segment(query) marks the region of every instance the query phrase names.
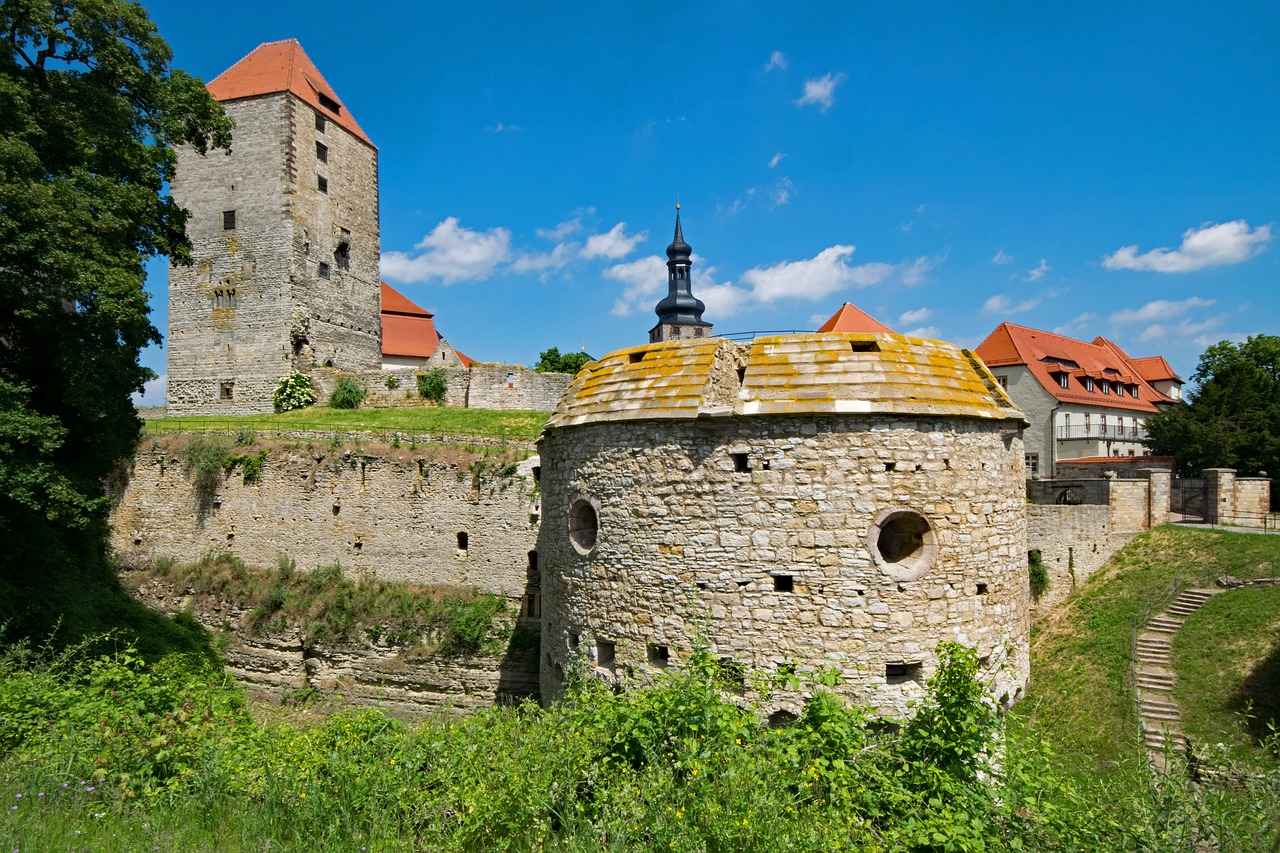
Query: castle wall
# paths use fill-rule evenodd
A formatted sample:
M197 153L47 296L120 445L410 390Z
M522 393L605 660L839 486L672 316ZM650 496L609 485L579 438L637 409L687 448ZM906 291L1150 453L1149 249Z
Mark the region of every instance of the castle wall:
M113 548L124 565L140 565L160 555L193 562L209 549L232 551L251 565L272 566L281 553L293 557L301 570L338 563L349 573L369 573L381 579L427 585L471 586L517 600L536 592L536 571L531 575L531 554L536 548L539 512L532 471L537 457L524 460L506 474L489 461L479 470L468 461L454 463L411 458L379 458L351 452L334 453L301 445L268 452L257 483L245 485L241 466L223 478L214 496L202 507L181 453L160 448L140 450L133 461L129 482L111 518ZM466 548L460 547L459 534L466 533Z
M506 410L551 411L572 381L572 375L553 373L538 373L520 365L509 364L478 363L469 368L443 368L446 380L445 406ZM417 392L417 369L346 371L318 368L310 372L319 403L326 403L338 380L349 376L366 389L367 395L361 407L421 406ZM401 382L394 390L387 387L387 376L393 373Z
M1173 457L1138 456L1140 457L1116 457L1093 461L1069 460L1059 460L1056 466L1057 479L1090 479L1103 477L1104 473L1111 472L1119 479L1139 479L1143 476L1141 472L1148 469L1172 471Z
M890 716L903 716L936 666L935 646L948 638L976 647L997 694L1014 699L1028 678L1028 592L1022 443L1016 434L991 421L865 415L857 417L745 417L599 423L548 430L540 443L544 516L538 548L544 566L542 700L558 696L561 676L579 659L605 678L645 680L663 666L688 659L695 638L703 635L727 666L767 675L835 666L845 678L837 690ZM920 513L933 529L924 540L918 577L908 563L884 565L872 534L890 539L888 512L904 510ZM589 522L586 503L594 510L599 530L588 554L573 540ZM796 710L801 696L777 694L778 709Z
M1060 603L1080 584L1101 567L1121 548L1140 532L1142 528L1114 529L1112 506L1093 504L1069 505L1027 504L1027 548L1039 550L1049 578L1048 589L1037 599L1033 599L1033 614L1036 619L1049 612Z

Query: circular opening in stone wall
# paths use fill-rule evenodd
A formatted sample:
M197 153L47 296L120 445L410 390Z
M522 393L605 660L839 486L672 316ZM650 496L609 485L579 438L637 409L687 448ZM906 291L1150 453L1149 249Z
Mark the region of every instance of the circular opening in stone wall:
M936 560L938 551L933 529L926 518L918 513L908 510L894 510L883 513L868 533L868 543L876 563L888 574L897 580L916 580L929 570Z
M598 522L597 513L591 503L584 499L579 499L571 506L569 514L569 533L572 545L578 553L585 555L590 553L595 547L598 530Z

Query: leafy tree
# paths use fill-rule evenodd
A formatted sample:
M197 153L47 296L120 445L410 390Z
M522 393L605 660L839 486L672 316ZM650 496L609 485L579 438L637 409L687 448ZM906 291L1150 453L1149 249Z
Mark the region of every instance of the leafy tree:
M1280 337L1260 334L1240 343L1225 341L1212 345L1202 354L1193 379L1197 386L1187 397L1188 403L1160 413L1147 420L1147 445L1152 453L1175 456L1179 473L1187 477L1209 467L1232 467L1243 475L1255 475L1264 470L1273 475L1280 473Z
M447 378L443 369L436 368L428 373L421 373L415 375L419 394L422 398L439 406L444 404L447 392Z
M143 262L157 254L190 262L184 212L162 190L174 174L174 145L187 144L202 152L229 147L231 123L198 79L170 67L171 52L139 4L125 0L0 0L0 272L0 531L7 543L0 561L0 581L31 562L102 559L106 508L104 482L134 450L141 426L128 396L154 375L138 363L139 350L161 338L149 320Z
M532 368L537 372L542 373L547 372L575 374L586 364L592 360L586 353L567 353L562 355L557 347L552 347L540 354L539 360Z
M357 409L366 395L365 389L351 377L342 377L337 383L330 397L329 406L335 409Z

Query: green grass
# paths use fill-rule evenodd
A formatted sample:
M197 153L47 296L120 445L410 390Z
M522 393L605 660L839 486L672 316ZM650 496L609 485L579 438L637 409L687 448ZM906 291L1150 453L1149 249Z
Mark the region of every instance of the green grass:
M1280 537L1240 534L1211 530L1164 526L1140 535L1118 553L1108 565L1088 579L1037 631L1032 645L1031 680L1026 698L1013 710L1019 724L1051 735L1064 767L1081 779L1100 773L1122 772L1139 752L1139 724L1129 681L1133 617L1183 572L1194 572L1206 578L1210 571L1249 578L1269 575L1280 556Z
M1251 761L1266 760L1258 745L1280 721L1280 585L1231 589L1213 598L1188 619L1174 639L1175 696L1183 717L1182 730L1200 748L1223 742L1238 759Z
M241 429L260 432L304 430L324 433L366 431L385 434L471 436L529 441L537 438L549 417L549 413L533 411L504 411L466 408L422 407L369 408L345 410L314 406L279 414L265 414L222 417L170 417L148 420L145 428L151 433L210 431L233 433Z

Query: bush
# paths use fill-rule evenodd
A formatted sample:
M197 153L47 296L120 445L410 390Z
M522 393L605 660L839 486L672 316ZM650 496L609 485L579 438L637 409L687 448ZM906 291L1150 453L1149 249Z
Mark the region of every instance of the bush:
M442 369L436 368L428 373L416 375L419 396L438 405L443 405L447 390L447 381L445 373Z
M1037 549L1029 551L1028 558L1028 568L1031 594L1038 599L1049 588L1050 581L1047 569L1043 563L1041 551Z
M367 393L354 379L348 377L342 377L337 383L329 401L330 407L336 409L357 409Z
M395 374L388 374L385 379L385 385L390 390L394 390L399 388L401 384L401 379Z
M193 488L201 514L208 511L223 480L229 449L225 444L196 436L187 444L185 451L187 471L192 478Z
M286 376L280 378L273 394L273 400L275 411L279 413L307 407L315 403L316 395L311 383L309 376L297 370L293 370Z

